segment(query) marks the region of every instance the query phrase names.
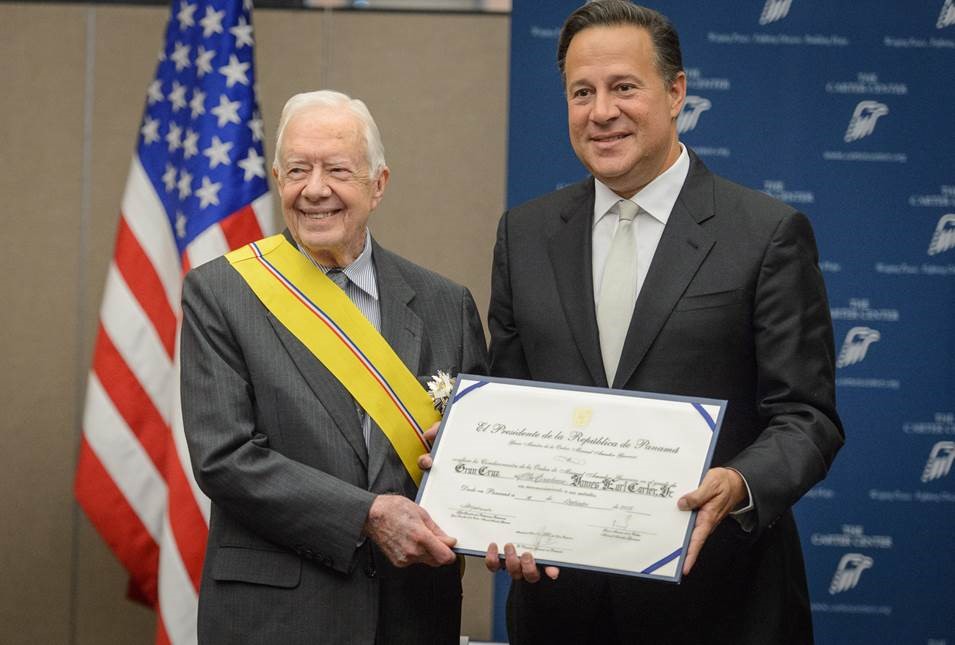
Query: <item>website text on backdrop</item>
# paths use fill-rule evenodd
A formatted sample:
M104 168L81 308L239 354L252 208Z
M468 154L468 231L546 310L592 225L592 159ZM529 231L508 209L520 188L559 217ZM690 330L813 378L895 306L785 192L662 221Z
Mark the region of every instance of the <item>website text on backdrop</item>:
M419 435L439 418L421 382L439 371L484 373L486 354L483 332L473 299L465 289L386 250L371 237L366 222L381 200L390 177L376 124L364 104L334 91L298 94L287 102L279 125L273 173L279 190L286 230L195 269L186 276L183 298L182 385L185 429L197 482L212 501L209 539L199 603L199 638L201 643L457 643L460 628L461 580L449 539L412 500L421 474L414 462L426 449Z
M686 81L677 32L662 14L621 0L599 0L577 9L565 22L558 43L558 61L565 83L570 144L592 177L509 210L500 220L494 258L489 314L491 375L722 399L729 401L711 468L695 491L685 491L678 506L698 511L680 585L571 570L537 569L532 554L518 554L505 545L502 565L497 544L488 548L488 568L505 567L514 579L508 598L507 626L512 644L543 643L811 643L812 625L802 554L791 506L827 473L845 437L835 407L833 334L813 233L806 217L785 204L712 174L692 151L678 141L676 120L686 97Z

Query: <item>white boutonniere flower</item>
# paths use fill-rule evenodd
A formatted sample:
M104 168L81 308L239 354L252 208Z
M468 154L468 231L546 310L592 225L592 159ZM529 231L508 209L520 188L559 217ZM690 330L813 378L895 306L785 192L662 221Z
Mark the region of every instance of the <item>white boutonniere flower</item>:
M455 377L452 377L446 372L440 370L427 382L428 392L432 399L434 407L442 416L448 404L455 384Z

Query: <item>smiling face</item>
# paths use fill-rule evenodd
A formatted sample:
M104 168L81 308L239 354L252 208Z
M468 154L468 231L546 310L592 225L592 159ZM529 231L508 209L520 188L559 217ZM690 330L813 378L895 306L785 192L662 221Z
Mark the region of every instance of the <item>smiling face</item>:
M384 166L376 177L370 176L362 123L349 109L314 107L295 114L286 125L278 158L278 167L272 170L279 188L284 220L294 238L319 263L327 266L344 267L354 261L364 249L366 224L370 214L380 202L389 178L389 170Z
M565 70L570 141L577 156L593 175L623 197L631 197L676 161L680 153L675 120L682 107L686 92L686 78L681 71L671 83L665 82L657 67L654 46L647 30L633 25L587 27L574 36L567 51Z

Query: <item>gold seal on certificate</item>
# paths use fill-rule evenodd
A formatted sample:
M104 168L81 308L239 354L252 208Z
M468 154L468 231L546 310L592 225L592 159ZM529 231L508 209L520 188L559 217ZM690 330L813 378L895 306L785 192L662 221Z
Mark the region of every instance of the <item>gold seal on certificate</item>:
M417 500L444 531L457 538L456 552L483 556L489 543L514 543L519 552L532 551L538 563L603 571L679 582L684 554L695 514L678 510L676 500L696 488L709 465L726 405L725 401L582 387L460 374L432 451L433 465L421 484Z

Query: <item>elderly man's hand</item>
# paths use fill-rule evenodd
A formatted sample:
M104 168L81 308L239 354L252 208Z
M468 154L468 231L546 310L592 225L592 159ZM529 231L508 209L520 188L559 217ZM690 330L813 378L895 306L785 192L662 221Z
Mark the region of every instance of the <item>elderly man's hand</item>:
M417 460L418 467L422 470L429 470L433 463L429 452L419 456ZM427 441L429 445L433 445L436 435L440 425L440 421L433 424L428 430L424 432L424 437Z
M709 470L698 488L678 499L678 507L683 511L697 510L698 512L688 547L687 556L684 562L683 575L689 574L696 561L702 547L708 537L719 523L734 509L740 506L747 496L746 486L740 474L732 469L717 467Z
M530 583L537 583L540 579L540 573L533 556L530 552L524 552L519 557L513 544L504 544L504 566L513 580L523 580ZM501 568L501 563L497 543L490 543L485 558L485 563L488 570L495 572ZM550 578L556 580L559 574L559 568L552 566L544 566L544 573Z
M426 511L412 501L400 495L385 494L376 497L369 511L363 532L378 545L393 564L398 567L405 567L412 564L421 563L431 566L439 566L453 563L456 557L451 548L457 540L449 536L435 524Z

